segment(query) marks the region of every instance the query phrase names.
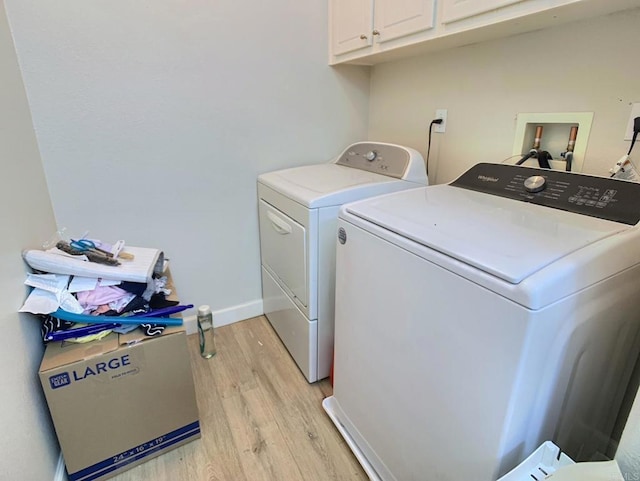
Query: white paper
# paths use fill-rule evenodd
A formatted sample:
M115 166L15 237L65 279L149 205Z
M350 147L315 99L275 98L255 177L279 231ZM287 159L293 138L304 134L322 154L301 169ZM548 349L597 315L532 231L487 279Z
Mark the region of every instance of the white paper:
M84 309L79 302L69 291L65 290L58 297L59 307L65 311L80 314L84 312Z
M66 290L59 293L55 293L39 288L34 288L25 301L19 312L28 312L34 314L50 314L61 308L66 311L74 313L81 314L84 310L76 298Z
M122 282L118 280L103 279L88 277L78 276L74 276L71 281L68 290L73 293L95 290L98 286L103 287L112 286L117 286Z
M63 291L69 283L70 275L42 274L29 274L24 283L29 286L42 289L57 294Z
M83 309L77 299L68 291L67 286L69 282L70 275L42 274L29 274L24 284L34 287L19 312L29 312L35 314L49 314L54 312L59 308L75 313L82 313Z
M99 281L97 278L93 278L78 276L74 276L70 283L68 288L69 292L74 293L94 290L97 286Z
M34 288L27 298L19 312L27 312L35 314L49 314L56 311L58 309L59 305L58 299L55 293L38 288Z

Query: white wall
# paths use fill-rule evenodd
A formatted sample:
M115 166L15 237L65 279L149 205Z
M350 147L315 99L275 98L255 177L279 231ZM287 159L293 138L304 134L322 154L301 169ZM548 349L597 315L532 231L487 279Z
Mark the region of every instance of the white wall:
M24 248L36 248L55 231L55 221L40 159L24 89L5 13L4 2L0 2L0 114L0 163L2 170L0 177L0 216L3 234L0 238L0 291L0 337L2 344L0 351L0 363L3 367L0 379L0 424L2 431L0 438L0 480L47 480L53 477L58 456L58 450L37 374L43 350L38 321L34 317L17 313L28 292L23 284L27 270L20 254Z
M448 108L447 132L433 136L429 177L432 183L448 182L479 161L499 162L511 155L514 139L516 114L520 112L595 112L583 172L606 176L608 170L630 147L623 139L630 112L629 102L640 102L640 65L638 61L638 33L640 29L640 9L619 14L495 41L487 42L377 66L372 69L369 137L409 145L426 154L428 126L438 108ZM640 396L638 396L624 433L617 457L627 480L640 479ZM640 143L632 156L640 167Z
M58 223L77 235L89 230L90 235L105 240L125 239L129 244L161 247L172 260L172 272L183 302L211 304L213 311L246 304L261 305L256 188L257 174L284 167L328 160L349 143L366 137L369 75L363 67L327 67L327 6L325 0L260 2L159 0L122 0L70 1L5 0L34 121L36 133Z
M622 13L499 40L481 43L447 51L377 66L372 70L369 137L408 144L426 154L428 126L438 108L448 108L447 133L433 136L429 171L431 183L443 183L451 180L479 161L499 162L511 155L514 141L516 115L520 112L595 112L583 172L606 175L609 168L628 150L629 142L623 141L630 110L629 102L640 102L640 65L638 61L638 32L640 28L640 9ZM640 144L635 150L635 157L640 161Z

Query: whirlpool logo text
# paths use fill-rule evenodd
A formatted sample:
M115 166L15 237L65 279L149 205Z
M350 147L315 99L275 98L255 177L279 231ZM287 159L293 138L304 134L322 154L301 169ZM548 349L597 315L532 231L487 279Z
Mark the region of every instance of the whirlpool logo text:
M499 178L495 177L488 176L484 175L478 175L478 179L481 181L486 182L494 182L494 183L499 181Z

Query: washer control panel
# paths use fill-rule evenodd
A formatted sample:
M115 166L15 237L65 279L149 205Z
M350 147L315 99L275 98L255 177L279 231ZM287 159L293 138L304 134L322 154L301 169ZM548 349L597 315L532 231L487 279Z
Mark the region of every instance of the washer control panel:
M410 164L410 155L408 151L399 146L369 142L364 142L351 145L340 157L335 164L351 167L392 177L399 178L403 178Z
M633 182L561 171L499 164L480 163L474 166L449 185L540 205L552 208L633 225L640 221L640 184Z

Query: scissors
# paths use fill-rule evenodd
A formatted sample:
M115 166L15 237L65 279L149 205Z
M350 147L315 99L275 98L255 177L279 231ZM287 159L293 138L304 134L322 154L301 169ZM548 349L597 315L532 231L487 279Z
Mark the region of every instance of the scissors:
M79 239L77 240L71 239L70 246L75 249L84 252L90 250L96 250L101 252L109 256L113 256L111 253L98 248L94 242L88 239Z
M106 250L100 248L96 246L95 242L91 241L92 240L82 238L77 240L71 239L70 246L75 249L82 252L92 251L97 253L102 254L110 258L114 257L113 253Z
M85 254L90 261L111 265L120 265L120 263L114 258L112 253L96 247L96 245L93 241L86 239L80 239L78 240L70 239L70 242L63 241L59 241L56 246L60 249L73 255L77 255L79 253Z

